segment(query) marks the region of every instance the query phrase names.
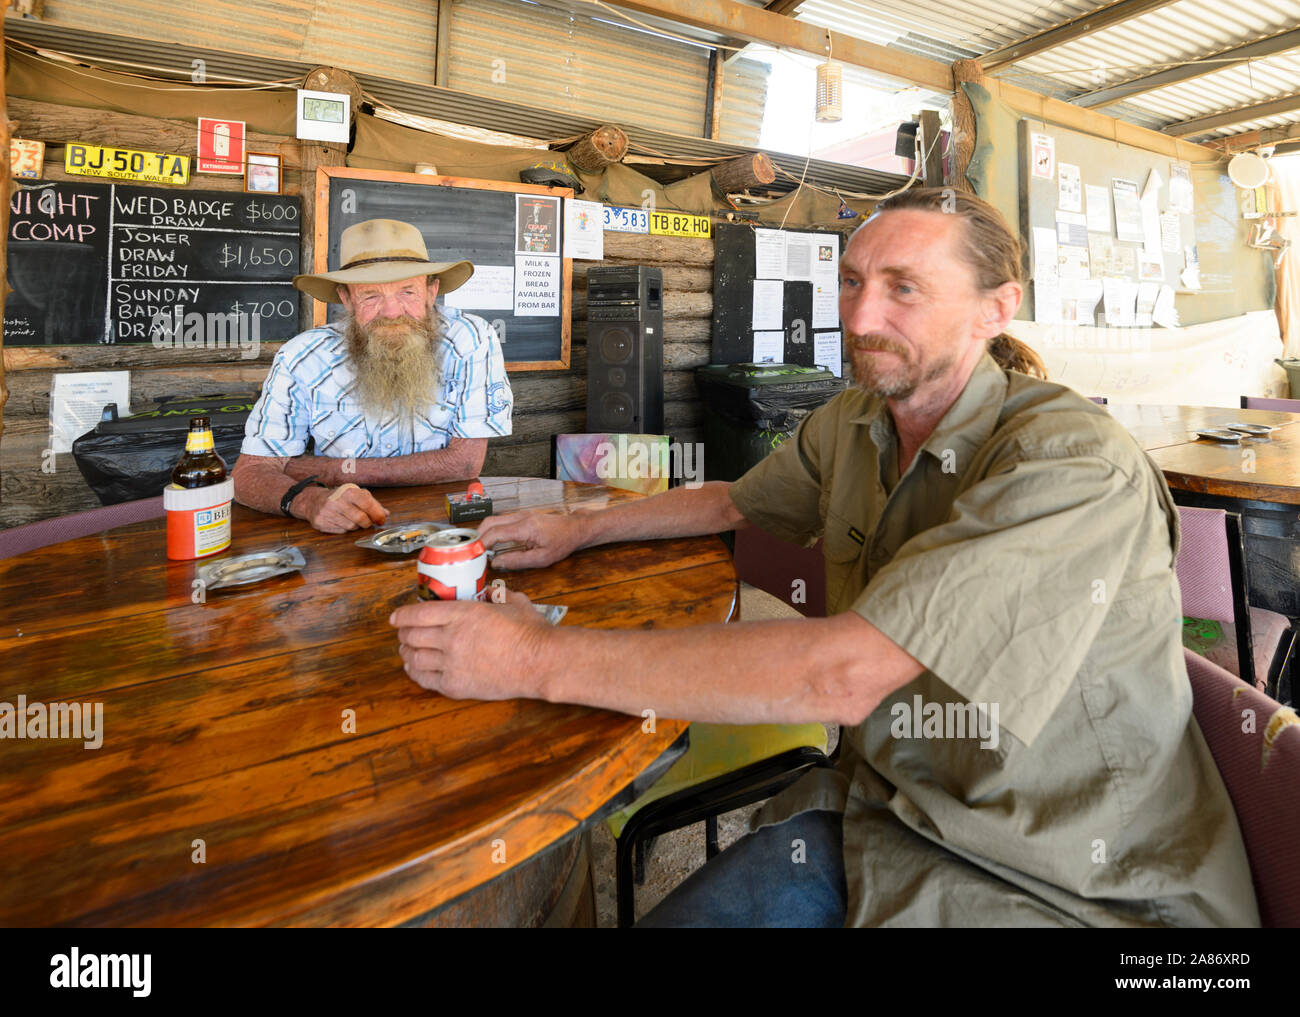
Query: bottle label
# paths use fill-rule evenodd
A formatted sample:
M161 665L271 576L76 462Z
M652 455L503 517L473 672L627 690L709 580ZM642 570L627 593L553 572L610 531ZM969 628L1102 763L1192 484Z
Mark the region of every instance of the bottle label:
M185 451L191 453L210 451L214 451L214 441L212 431L208 429L200 432L192 431L188 433Z

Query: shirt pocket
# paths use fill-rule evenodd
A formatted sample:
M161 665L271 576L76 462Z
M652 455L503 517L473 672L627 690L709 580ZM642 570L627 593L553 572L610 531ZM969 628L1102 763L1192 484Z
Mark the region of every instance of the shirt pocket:
M861 543L850 534L851 529L862 535L862 529L833 513L828 515L823 537L823 551L826 567L826 590L828 615L845 608L845 599L855 597L859 591L849 585L859 571L861 562L865 552L865 535Z
M340 401L336 398L323 398L317 394L311 407L310 432L315 442L316 455L345 455L350 453L339 450L345 447L355 451L359 446L368 444L364 427L365 419L359 405L349 400Z

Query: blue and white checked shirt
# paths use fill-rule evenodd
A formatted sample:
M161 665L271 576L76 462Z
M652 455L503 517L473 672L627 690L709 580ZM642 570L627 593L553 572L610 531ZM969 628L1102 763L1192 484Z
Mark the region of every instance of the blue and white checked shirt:
M267 457L294 457L305 453L309 436L314 440L314 454L335 457L392 457L445 448L452 437L488 438L511 434L512 398L500 343L491 325L478 316L450 308L440 308L448 326L442 344L443 387L413 422L392 416L380 421L365 414L353 392L355 380L341 323L331 323L299 334L280 348L264 383L262 394L247 420L242 453Z

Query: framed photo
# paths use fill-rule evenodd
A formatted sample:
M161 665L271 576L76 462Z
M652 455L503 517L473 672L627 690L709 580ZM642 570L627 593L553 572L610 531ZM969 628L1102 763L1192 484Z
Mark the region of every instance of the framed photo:
M251 192L279 194L282 190L282 163L279 155L249 152L246 157L244 191Z

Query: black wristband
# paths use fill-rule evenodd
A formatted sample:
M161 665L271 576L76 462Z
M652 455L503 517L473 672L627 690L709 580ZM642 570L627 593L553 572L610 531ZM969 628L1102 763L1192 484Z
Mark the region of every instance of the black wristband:
M296 483L286 491L280 502L280 512L287 517L292 515L290 509L294 498L309 486L327 487L322 483L318 482L316 474Z

